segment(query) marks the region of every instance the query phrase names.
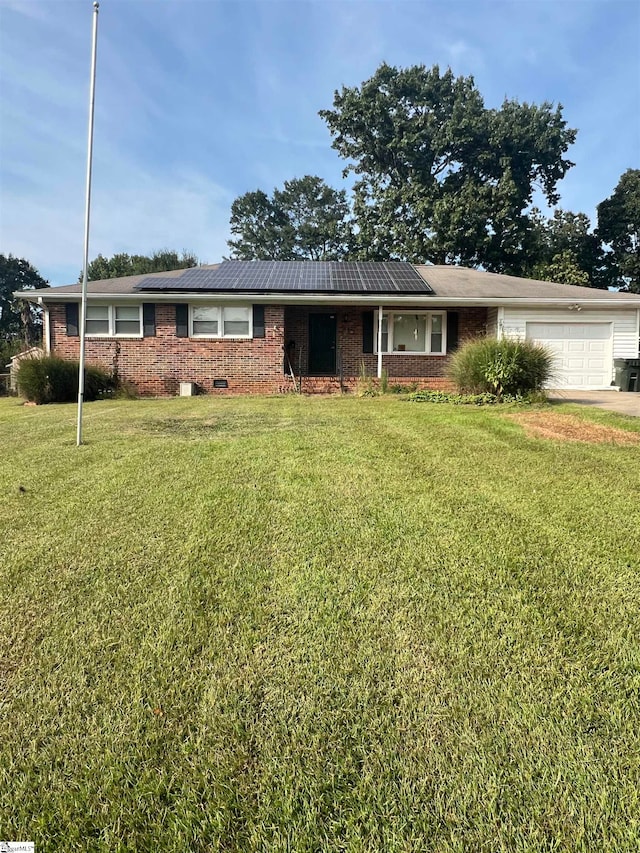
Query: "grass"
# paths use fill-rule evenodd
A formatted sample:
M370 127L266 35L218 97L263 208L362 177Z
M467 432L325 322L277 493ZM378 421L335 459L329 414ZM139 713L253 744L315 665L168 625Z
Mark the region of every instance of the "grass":
M31 838L40 851L469 851L636 851L640 843L640 448L533 440L498 410L408 404L399 399L287 398L101 402L86 406L85 447L75 449L75 407L22 408L13 400L0 400L0 497L0 838ZM640 422L583 409L580 416L639 431Z

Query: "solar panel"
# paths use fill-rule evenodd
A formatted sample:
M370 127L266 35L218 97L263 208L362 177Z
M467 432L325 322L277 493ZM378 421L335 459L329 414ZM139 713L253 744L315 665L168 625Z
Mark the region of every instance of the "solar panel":
M293 292L344 293L433 293L432 289L411 264L403 262L330 262L298 261L244 261L230 260L213 269L207 268L190 268L177 278L146 278L133 289L140 291L266 292L270 293Z

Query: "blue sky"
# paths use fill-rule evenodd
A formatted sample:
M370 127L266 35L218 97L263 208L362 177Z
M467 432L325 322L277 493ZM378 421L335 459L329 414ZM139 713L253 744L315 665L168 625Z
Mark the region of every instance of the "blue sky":
M335 186L341 186L343 163L331 147L330 133L316 112L331 105L334 89L366 80L383 61L402 66L420 63L452 67L455 74L473 74L487 106L499 106L505 96L523 101L562 103L568 124L580 130L569 156L576 164L560 185L562 207L594 216L597 203L610 195L624 169L640 167L640 3L636 0L489 0L434 2L427 0L113 0L102 0L100 8L90 257L122 251L144 253L163 247L193 250L203 262L217 262L226 251L230 206L236 196L259 187L269 192L288 178L316 173ZM28 258L54 285L76 281L82 262L84 183L92 0L0 0L0 251Z

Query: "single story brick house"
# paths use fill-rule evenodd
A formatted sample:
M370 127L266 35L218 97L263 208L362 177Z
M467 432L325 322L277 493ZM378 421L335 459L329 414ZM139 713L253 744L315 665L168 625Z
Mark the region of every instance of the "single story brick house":
M114 368L143 395L175 395L181 383L194 383L200 391L210 393L277 393L293 389L322 392L354 389L363 371L374 378L386 371L390 381L434 388L448 388L447 365L450 355L464 339L481 335L518 337L543 342L557 355L553 386L568 389L604 389L614 387L614 358L638 358L640 335L640 296L526 279L457 267L365 262L316 262L226 261L220 264L176 271L89 282L86 325L86 361ZM44 308L44 345L47 352L70 358L79 356L81 286L73 285L19 293Z

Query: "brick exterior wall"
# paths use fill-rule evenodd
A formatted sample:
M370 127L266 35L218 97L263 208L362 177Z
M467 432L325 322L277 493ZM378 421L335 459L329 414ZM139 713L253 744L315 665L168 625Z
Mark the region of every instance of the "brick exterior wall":
M303 390L329 392L340 389L340 380L326 377L305 376L308 370L309 336L309 314L322 311L336 315L337 329L337 347L342 363L342 380L343 390L355 390L364 364L368 376L377 376L377 353L363 353L363 310L359 308L322 309L295 307L286 307L285 312L285 344L295 343L289 350L296 375L300 366L303 373L302 384ZM398 354L383 354L383 369L387 371L390 382L405 384L416 384L422 387L436 389L448 389L453 386L446 376L449 356L421 356ZM486 334L487 308L457 309L459 317L459 342ZM394 310L409 312L413 309L403 306Z
M215 394L234 393L276 393L289 388L283 373L284 308L265 305L265 338L210 340L177 337L174 304L156 304L156 336L141 338L86 338L86 361L112 370L116 364L120 378L134 385L139 394L146 396L164 396L177 394L180 381L195 382L200 392L213 393L213 379L227 379L229 389L215 389ZM66 314L64 304L50 305L51 352L65 358L79 359L79 337L66 336Z
M265 306L265 338L206 340L177 337L174 304L156 304L156 336L141 338L86 338L86 361L112 370L116 367L121 378L134 386L142 396L168 396L177 394L180 381L195 382L200 392L222 394L255 393L280 393L293 390L293 382L284 369L284 346L293 340L292 363L297 380L305 393L331 393L356 390L363 362L369 376L376 376L377 354L363 354L363 309L355 307L332 309L273 306ZM308 377L308 344L309 314L323 311L337 315L337 345L342 363L341 376ZM383 368L387 371L390 381L437 389L450 388L446 375L448 356L417 356L392 354L383 356ZM65 304L51 304L49 308L51 352L62 357L77 359L79 355L79 337L67 337ZM487 312L484 308L458 309L460 341L486 333ZM227 379L229 389L213 389L213 379ZM298 379L300 365L303 376Z

